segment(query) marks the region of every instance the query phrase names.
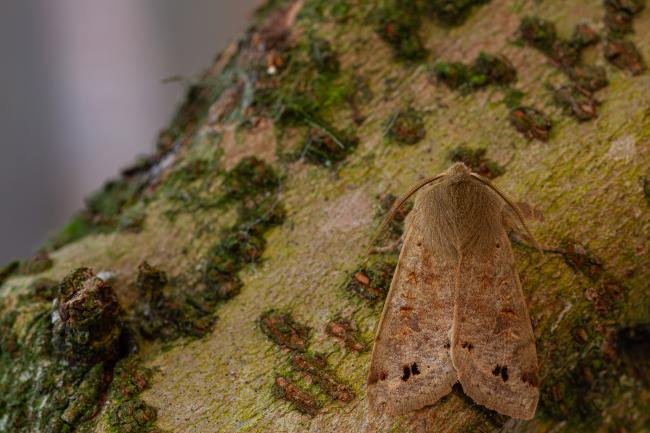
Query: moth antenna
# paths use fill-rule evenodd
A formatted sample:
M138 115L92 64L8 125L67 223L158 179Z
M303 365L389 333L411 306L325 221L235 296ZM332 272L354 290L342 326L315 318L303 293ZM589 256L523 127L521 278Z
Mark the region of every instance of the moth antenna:
M392 220L403 204L414 194L421 188L433 182L446 175L444 172L435 176L423 179L415 184L401 197L394 203L389 212L382 222L376 233L371 239L369 248L371 248L374 243L382 233L385 228Z
M543 253L542 248L533 235L525 222L525 218L518 207L503 193L488 180L479 175L475 173L471 173L471 176L478 180L487 186L499 195L515 213L526 233L530 238L533 242L535 246L542 255Z

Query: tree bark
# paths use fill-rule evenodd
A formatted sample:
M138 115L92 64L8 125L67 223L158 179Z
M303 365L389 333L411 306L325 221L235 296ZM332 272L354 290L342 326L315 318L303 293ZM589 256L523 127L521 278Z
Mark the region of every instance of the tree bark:
M49 244L38 260L9 269L3 286L1 384L7 393L27 385L28 403L0 400L0 432L13 431L335 432L650 432L648 381L650 302L650 81L628 43L633 42L643 58L650 58L650 11L616 1L582 1L394 2L299 1L273 2L259 11L246 37L220 54L161 137L156 154L124 171L120 178L89 200L87 208ZM397 257L401 215L370 253L372 235L392 202L388 194L400 195L419 179L441 172L454 160L463 160L522 204L543 254L513 235L515 258L537 340L541 396L536 417L529 422L510 419L474 404L458 387L436 404L405 416L369 421L366 416L365 383L375 327ZM54 402L31 394L55 395L51 388L39 388L36 368L45 358L79 364L65 355L34 350L35 323L69 301L60 285L51 295L43 295L33 284L43 276L58 281L81 266L90 267L112 286L122 310L123 343L112 362L83 351L88 366L103 362L104 378L78 417L71 402L81 401L78 383L90 384L90 366L69 380L57 416L68 416L59 427L38 427L37 417ZM605 68L608 85L588 84L576 69L587 65ZM556 38L544 29L523 26L524 17L542 18L557 26ZM581 42L572 34L579 23L588 23L600 40ZM481 52L502 57L475 61Z

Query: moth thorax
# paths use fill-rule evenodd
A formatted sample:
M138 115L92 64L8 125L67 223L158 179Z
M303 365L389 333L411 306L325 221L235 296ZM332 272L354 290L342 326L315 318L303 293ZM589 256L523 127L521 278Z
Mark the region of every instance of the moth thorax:
M466 166L463 162L458 162L449 167L449 168L446 173L450 176L458 176L460 177L469 176L471 172L470 168Z

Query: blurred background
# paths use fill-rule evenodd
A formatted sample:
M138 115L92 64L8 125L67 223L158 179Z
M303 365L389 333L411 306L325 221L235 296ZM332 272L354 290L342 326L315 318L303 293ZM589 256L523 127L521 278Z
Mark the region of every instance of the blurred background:
M259 0L99 0L21 0L2 2L0 6L0 52L2 56L0 72L0 245L0 266L12 258L28 258L51 233L82 207L84 198L138 155L152 151L159 129L165 127L184 95L185 83L162 83L169 76L197 77L223 47L246 28L250 13Z

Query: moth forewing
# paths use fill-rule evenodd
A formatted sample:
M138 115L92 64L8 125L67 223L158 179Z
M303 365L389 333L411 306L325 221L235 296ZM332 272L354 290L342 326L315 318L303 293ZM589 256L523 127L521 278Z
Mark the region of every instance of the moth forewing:
M510 417L528 419L533 418L539 395L537 373L538 369L534 337L520 283L515 268L514 258L505 228L501 227L496 241L491 248L484 244L480 250L466 249L462 251L457 271L452 334L451 358L464 392L476 402Z
M441 174L421 180L414 185L403 195L398 199L395 202L377 230L375 235L371 238L370 247L371 247L398 212L403 205L409 198L423 187L434 182L445 175L445 173L441 173Z
M524 229L527 239L531 241L541 254L543 250L532 234L525 221L526 220L519 206L513 203L513 201L505 194L495 186L487 179L475 173L471 173L471 176L478 180L500 196L507 206L505 210L508 213L512 213L517 218L511 218L511 221L516 220ZM514 225L505 225L510 228L515 228Z
M537 362L533 334L505 225L504 209L513 204L493 186L475 177L463 164L456 164L437 178L441 181L431 185L419 184L414 208L408 218L404 243L377 330L368 379L367 394L370 409L374 412L400 414L432 404L450 391L454 383L460 382L466 394L478 403L512 417L528 419L533 417L539 394L537 379Z
M404 242L400 256L377 330L367 385L367 395L371 413L402 414L434 403L449 392L458 378L451 362L449 332L452 322L454 271L455 262L446 260L444 253L433 249L426 218L426 205L421 204L421 197L433 193L428 187L417 199L415 207L409 214ZM431 309L437 309L451 314L438 314Z

